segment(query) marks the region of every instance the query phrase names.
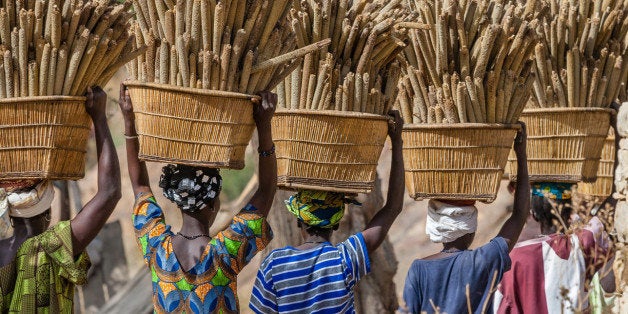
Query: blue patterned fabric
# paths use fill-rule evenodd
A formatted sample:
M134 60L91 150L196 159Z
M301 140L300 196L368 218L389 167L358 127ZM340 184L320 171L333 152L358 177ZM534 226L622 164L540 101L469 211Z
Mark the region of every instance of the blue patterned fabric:
M542 197L546 197L550 199L559 200L566 200L571 199L572 189L573 184L569 183L545 182L541 183L536 183L532 185L532 195L534 195Z
M248 205L234 217L230 227L221 232L209 242L198 263L187 272L182 269L173 250L172 243L173 233L170 226L166 225L162 210L151 193L138 196L134 210L133 221L139 247L152 274L153 298L155 312L160 313L176 312L195 313L239 313L237 293L237 275L252 258L272 240L272 232L264 216L260 215L255 207Z

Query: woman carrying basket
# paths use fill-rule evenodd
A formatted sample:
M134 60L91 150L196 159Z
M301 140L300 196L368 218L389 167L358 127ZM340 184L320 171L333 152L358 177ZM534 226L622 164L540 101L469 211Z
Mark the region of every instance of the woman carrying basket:
M101 88L95 87L88 90L86 105L87 112L91 117L94 125L98 158L98 192L71 221L60 222L49 229L51 213L51 204L54 198L54 190L50 181L34 181L0 182L0 217L8 214L13 230L13 236L0 240L0 313L49 313L73 313L74 286L87 283L87 271L90 265L89 259L84 250L102 228L113 211L120 198L120 173L118 159L106 119L106 95Z
M439 311L449 313L484 313L491 308L492 292L500 281L503 273L510 268L509 252L515 245L525 223L529 208L529 199L530 188L527 169L525 125L522 125L514 144L518 167L518 178L515 193L514 208L511 216L504 224L496 237L487 244L474 250L468 250L474 238L477 225L477 210L474 205L475 201L446 201L430 200L428 207L428 215L426 223L426 231L432 242L443 243L443 248L441 252L413 262L408 272L403 293L405 304L403 311L413 313L427 312L432 313Z
M344 212L344 204L348 201L343 194L330 192L302 190L285 201L289 211L295 215L305 243L297 247L286 247L271 252L261 265L252 293L250 307L255 313L354 313L353 287L362 277L370 272L370 262L368 254L379 247L392 224L402 210L405 185L401 133L403 122L398 111L393 111L394 123L390 124L388 131L392 144L392 162L387 200L383 208L371 219L365 230L336 245L330 243L332 232L336 230Z
M153 282L153 304L156 312L220 313L235 313L239 311L236 276L272 238L272 233L266 219L276 191L277 167L272 139L270 122L274 113L277 96L269 92L263 92L261 101L253 99L256 104L254 115L259 137L259 187L249 202L233 219L229 227L212 238L208 233L220 208L219 194L222 182L218 169L173 165L164 166L159 185L165 196L179 207L183 217L182 229L175 234L165 222L163 211L153 196L145 163L138 159L139 146L131 101L127 89L121 84L120 95L120 104L125 120L128 169L136 200L133 216L133 222L139 247L152 274Z
M510 254L512 262L511 270L505 273L495 297L494 313L526 313L530 311L537 313L573 313L588 309L585 282L609 260L609 239L599 218L594 216L586 225L569 229L573 222L571 200L572 184L546 182L533 184L531 203L532 216L540 225L541 234L521 241L515 247ZM562 231L556 226L563 226Z

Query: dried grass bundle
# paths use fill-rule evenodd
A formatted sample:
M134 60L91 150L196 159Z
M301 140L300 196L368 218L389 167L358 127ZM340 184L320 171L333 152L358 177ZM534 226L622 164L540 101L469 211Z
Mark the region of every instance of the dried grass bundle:
M540 108L562 107L599 107L606 108L617 99L621 90L625 90L626 79L628 74L628 63L624 61L628 44L628 1L620 0L594 0L588 1L566 0L539 0L540 4L548 13L537 27L537 32L542 39L535 47L535 70L537 74L534 83L534 96L529 106Z
M113 0L90 0L86 1L68 0L33 0L29 1L1 1L0 9L0 97L16 97L62 95L75 96L84 94L87 87L106 84L120 67L144 51L141 45L136 48L130 47L135 40L128 32L128 27L131 16L129 2L121 4Z
M323 43L319 43L294 51L296 44L296 38L286 17L290 7L290 0L261 0L257 1L245 0L176 0L132 0L136 15L132 27L132 31L138 39L135 46L148 45L146 52L128 65L131 78L135 80L187 87L237 92L250 94L262 90L272 89L278 82L289 74L295 60L309 52L319 49Z
M411 29L409 33L411 44L404 50L403 75L398 84L399 94L395 107L400 109L406 123L512 123L517 121L529 97L534 79L532 56L537 38L535 30L539 23L533 0L522 5L510 0L466 0L462 1L450 0L439 1L405 0L408 7L414 12L418 12L418 22L428 24L430 29Z
M289 15L290 25L296 36L297 43L300 47L325 39L330 41L330 45L305 56L288 78L277 87L280 108L296 109L352 111L380 114L386 114L396 96L395 85L400 71L397 63L393 63L398 53L405 47L406 27L414 26L395 27L408 19L408 14L402 5L402 0L387 1L383 0L364 1L348 0L294 0Z

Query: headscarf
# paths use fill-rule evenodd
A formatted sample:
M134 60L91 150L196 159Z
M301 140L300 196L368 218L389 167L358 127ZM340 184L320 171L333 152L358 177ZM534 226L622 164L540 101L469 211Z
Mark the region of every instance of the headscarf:
M217 169L209 168L198 168L189 166L169 164L163 167L159 185L163 190L163 195L168 199L175 203L181 210L192 213L197 212L206 208L208 203L215 199L218 195L222 186L222 179Z
M571 199L572 189L573 184L569 183L544 182L542 183L537 183L533 184L532 189L532 195L543 197L550 199L557 200L567 200Z
M426 234L429 235L431 241L437 243L449 243L467 234L475 232L477 228L477 210L475 206L457 206L434 200L430 200L428 204L428 213L426 223Z
M20 190L9 192L5 189L0 189L0 216L4 215L8 212L9 216L13 217L28 218L34 217L43 213L49 209L54 198L54 188L50 181L42 181L30 190Z
M309 226L327 229L333 228L339 223L344 214L345 203L349 203L360 204L354 200L347 199L343 193L339 193L323 191L303 190L299 190L296 194L292 195L285 203L289 211L296 216L298 220Z

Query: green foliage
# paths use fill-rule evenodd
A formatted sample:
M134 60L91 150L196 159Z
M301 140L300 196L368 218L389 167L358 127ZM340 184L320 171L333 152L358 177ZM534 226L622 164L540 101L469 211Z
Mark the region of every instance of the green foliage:
M240 170L221 170L221 175L223 179L222 193L225 198L224 201L231 201L237 199L240 195L253 175L255 170L255 166L253 161L252 156L248 155L246 159L246 165L244 169Z

